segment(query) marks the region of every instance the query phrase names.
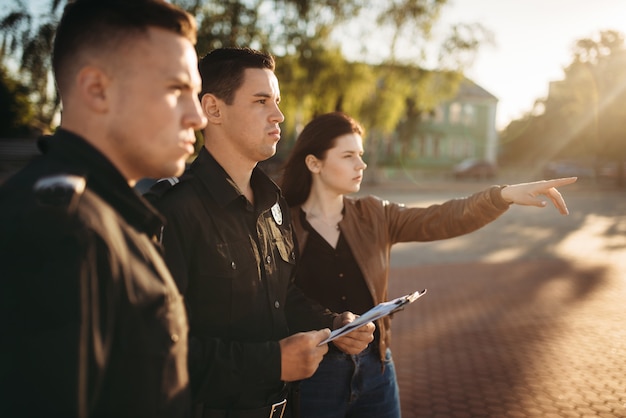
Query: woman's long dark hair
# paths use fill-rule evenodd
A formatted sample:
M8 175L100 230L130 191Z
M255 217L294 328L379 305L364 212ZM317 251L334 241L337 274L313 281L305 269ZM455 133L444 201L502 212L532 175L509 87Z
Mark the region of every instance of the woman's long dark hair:
M283 171L280 183L283 194L290 206L296 206L305 202L310 192L312 184L312 176L305 163L306 156L310 154L321 160L325 158L327 150L334 147L338 137L353 133L363 135L363 128L351 117L341 112L333 112L318 116L309 122L301 132L283 167Z

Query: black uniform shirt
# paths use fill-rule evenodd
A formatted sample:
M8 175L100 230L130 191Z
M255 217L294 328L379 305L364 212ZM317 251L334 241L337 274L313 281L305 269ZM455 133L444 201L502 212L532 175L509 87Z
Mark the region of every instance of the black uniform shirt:
M0 188L0 326L2 330L0 349L0 416L127 417L179 417L188 414L187 322L181 296L152 238L160 230L161 220L156 211L131 189L124 178L106 158L81 138L60 128L55 135L40 142L44 153Z
M166 261L185 298L190 322L190 374L193 399L215 409L252 409L274 403L284 394L281 379L279 340L294 332L331 327L333 318L328 311L306 299L292 281L296 255L289 212L278 187L258 168L253 171L251 182L255 198L254 208L204 147L180 182L163 193L158 191L166 182L156 183L151 192L155 204L167 219L163 240Z

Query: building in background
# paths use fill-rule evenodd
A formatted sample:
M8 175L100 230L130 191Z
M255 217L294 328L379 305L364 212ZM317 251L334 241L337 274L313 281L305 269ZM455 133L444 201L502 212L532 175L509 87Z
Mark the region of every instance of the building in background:
M466 78L460 83L457 93L453 98L442 103L429 113L423 115L410 144L403 144L401 149L396 150L404 166L411 167L419 167L448 168L466 159L484 160L494 164L497 162L498 150L498 134L496 130L496 114L498 99L492 94L470 80Z

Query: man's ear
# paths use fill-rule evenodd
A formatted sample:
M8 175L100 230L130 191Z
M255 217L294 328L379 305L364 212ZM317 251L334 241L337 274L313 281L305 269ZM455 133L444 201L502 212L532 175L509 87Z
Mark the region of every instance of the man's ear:
M109 102L110 98L107 90L110 84L110 77L101 69L94 66L86 66L81 68L76 78L76 84L77 92L85 106L96 112L103 113L109 109L110 104Z
M308 169L313 173L317 173L319 172L321 167L321 163L319 159L312 154L308 154L305 158L305 163Z
M202 96L201 101L201 106L205 115L211 123L218 123L221 117L220 107L222 106L223 102L213 95L213 94L207 93Z

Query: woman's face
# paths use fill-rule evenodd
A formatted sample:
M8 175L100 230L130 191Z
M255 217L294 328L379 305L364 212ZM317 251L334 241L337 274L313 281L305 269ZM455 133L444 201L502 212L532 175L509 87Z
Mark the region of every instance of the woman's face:
M313 172L317 174L313 176L313 181L318 183L317 186L339 194L347 194L359 191L363 176L363 172L368 165L362 160L363 152L362 138L359 134L351 133L336 138L334 147L328 150L324 159L315 161Z

